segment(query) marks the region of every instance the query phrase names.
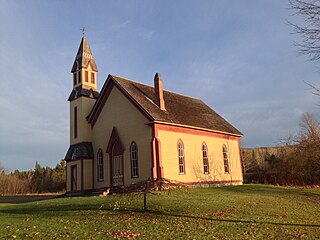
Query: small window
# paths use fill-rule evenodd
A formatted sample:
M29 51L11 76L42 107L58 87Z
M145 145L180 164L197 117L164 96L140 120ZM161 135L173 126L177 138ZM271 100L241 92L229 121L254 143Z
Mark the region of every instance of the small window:
M91 83L94 84L95 82L95 73L93 71L91 74Z
M100 148L97 154L97 161L98 181L103 181L104 177L103 176L103 153L101 149Z
M77 75L76 71L73 75L73 84L76 85L77 83Z
M224 169L225 173L229 173L230 169L229 171L228 155L227 148L224 144L223 149L223 155L224 165Z
M132 142L130 149L131 168L131 176L132 178L136 178L139 177L138 166L138 155L137 144L134 142Z
M85 82L88 82L88 71L85 71Z
M74 107L74 138L77 138L77 134L78 136L77 131L77 107Z
M78 73L78 83L81 83L81 69Z
M204 174L208 174L209 172L209 168L208 155L208 151L206 143L204 143L202 144L202 148L203 162Z
M183 143L180 139L178 142L178 151L179 167L179 173L181 174L185 174L185 164L184 147Z

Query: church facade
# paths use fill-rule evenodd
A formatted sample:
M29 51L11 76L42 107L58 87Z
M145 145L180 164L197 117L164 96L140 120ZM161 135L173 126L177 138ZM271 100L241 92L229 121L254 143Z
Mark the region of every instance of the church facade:
M161 75L156 73L153 80L153 86L142 84L125 78L109 74L100 92L97 88L97 75L98 69L86 38L83 36L71 71L73 78L73 88L68 99L70 103L70 146L65 157L67 169L67 193L76 193L89 192L128 185L149 179L157 179L164 178L195 186L227 185L232 184L237 185L242 184L243 180L240 158L239 139L243 134L239 131L199 99L194 98L163 90Z

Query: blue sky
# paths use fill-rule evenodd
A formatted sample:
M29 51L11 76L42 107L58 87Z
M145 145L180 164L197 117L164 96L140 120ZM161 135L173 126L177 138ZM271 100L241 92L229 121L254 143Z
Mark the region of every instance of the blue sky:
M81 27L85 25L87 38L99 69L99 89L109 73L118 75L151 85L156 71L162 74L165 89L200 98L244 133L243 144L247 147L276 145L283 138L298 131L301 115L307 111L319 117L319 98L311 94L304 82L318 83L317 63L307 61L305 57L299 57L293 43L299 37L291 34L292 29L285 24L286 19L293 19L286 1L271 0L259 1L250 0L236 1L178 1L146 1L52 1L30 0L26 1L0 0L0 61L0 162L8 170L33 168L36 160L42 165L54 166L64 157L69 145L69 105L67 99L72 87L71 69L81 38Z

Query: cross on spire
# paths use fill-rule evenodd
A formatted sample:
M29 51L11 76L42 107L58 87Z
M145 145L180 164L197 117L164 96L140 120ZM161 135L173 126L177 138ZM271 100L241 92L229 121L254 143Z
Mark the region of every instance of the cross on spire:
M82 32L83 37L85 34L86 29L85 28L83 25L81 29L80 29Z

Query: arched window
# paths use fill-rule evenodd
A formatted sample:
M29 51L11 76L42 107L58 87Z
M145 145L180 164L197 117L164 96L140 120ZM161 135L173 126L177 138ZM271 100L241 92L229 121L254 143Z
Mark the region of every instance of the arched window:
M132 142L130 147L130 151L131 167L131 176L132 178L136 178L139 177L138 164L138 153L137 144L134 142Z
M78 83L81 83L81 79L82 81L81 76L82 76L81 73L82 75L81 70L79 70L78 75Z
M88 71L85 71L85 82L88 82Z
M181 174L185 174L185 162L184 147L183 142L180 140L179 140L177 145L178 151L179 167L179 173Z
M229 169L228 156L227 148L224 144L223 146L223 155L224 165L224 169L225 173L229 173Z
M98 181L103 181L104 178L103 173L103 164L104 166L103 159L103 153L101 149L99 149L97 155L97 171Z
M77 72L73 73L73 82L75 86L77 83L77 73L75 73Z
M95 73L93 72L91 72L91 83L94 84L95 82Z
M208 174L209 172L209 168L208 155L208 151L206 143L204 142L202 145L202 152L203 160L204 174Z

